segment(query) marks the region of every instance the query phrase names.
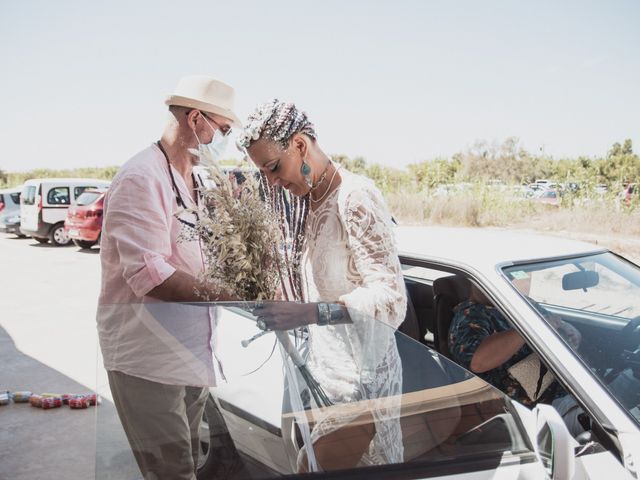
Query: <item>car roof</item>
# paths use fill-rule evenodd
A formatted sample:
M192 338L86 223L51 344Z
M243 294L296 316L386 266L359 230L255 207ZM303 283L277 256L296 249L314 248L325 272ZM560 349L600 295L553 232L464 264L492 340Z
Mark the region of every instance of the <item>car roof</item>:
M400 226L395 229L399 253L404 255L417 256L437 261L442 261L457 266L466 266L483 271L494 270L497 264L535 260L603 252L607 250L588 243L550 236L492 228L428 227L408 227Z
M19 193L22 191L22 187L13 187L15 188L0 189L0 193L8 194L15 193Z

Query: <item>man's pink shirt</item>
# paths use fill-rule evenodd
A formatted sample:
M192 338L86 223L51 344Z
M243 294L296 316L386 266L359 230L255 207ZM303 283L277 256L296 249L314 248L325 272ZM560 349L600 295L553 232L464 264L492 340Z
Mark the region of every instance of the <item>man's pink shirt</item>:
M211 308L176 305L148 305L159 301L147 296L149 292L169 278L177 269L196 277L205 269L199 241L179 237L185 226L176 216L193 223L194 216L185 212L178 206L169 171L171 167L180 196L190 209L196 206L181 175L169 165L157 145L152 144L123 165L113 180L105 198L101 250L102 280L97 319L99 337L106 370L118 371L157 382L178 385L215 385L212 348L215 319Z

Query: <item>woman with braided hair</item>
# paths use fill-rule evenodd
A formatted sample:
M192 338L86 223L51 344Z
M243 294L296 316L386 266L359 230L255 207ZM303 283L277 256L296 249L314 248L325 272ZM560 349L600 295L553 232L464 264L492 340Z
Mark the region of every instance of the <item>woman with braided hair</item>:
M403 446L399 419L402 372L394 335L395 329L402 323L406 310L406 293L392 230L392 221L380 192L369 179L352 173L335 164L319 146L314 126L294 104L273 100L259 106L248 120L237 142L267 179L269 196L275 211L281 214L283 231L291 257L287 283L283 285L284 297L291 302L266 302L259 311L262 327L275 330L288 330L307 325L309 335L306 365L332 404L366 405L365 400L376 400L365 412L354 409L320 418L311 431L313 450L319 466L325 470L367 465L403 462ZM353 427L358 424L360 442L353 440ZM306 469L304 458L298 458L298 468Z

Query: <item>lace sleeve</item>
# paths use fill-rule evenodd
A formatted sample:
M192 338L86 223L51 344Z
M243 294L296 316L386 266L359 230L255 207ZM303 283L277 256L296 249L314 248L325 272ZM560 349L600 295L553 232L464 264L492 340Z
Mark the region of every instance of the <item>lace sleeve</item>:
M362 280L361 285L351 292L340 297L349 310L353 310L382 322L396 329L404 319L407 304L405 287L392 229L391 219L381 194L375 187L356 189L349 193L345 200L343 212L353 264Z

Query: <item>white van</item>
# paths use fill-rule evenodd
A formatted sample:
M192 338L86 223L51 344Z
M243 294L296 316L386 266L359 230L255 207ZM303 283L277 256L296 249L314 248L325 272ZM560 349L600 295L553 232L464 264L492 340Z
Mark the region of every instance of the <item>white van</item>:
M88 188L109 187L110 181L86 178L48 178L46 179L32 179L25 182L23 186L20 204L21 208L21 225L20 229L23 234L32 237L41 243L47 243L50 239L53 244L60 246L68 244L71 240L65 232L64 224L69 206L75 205L79 196Z

